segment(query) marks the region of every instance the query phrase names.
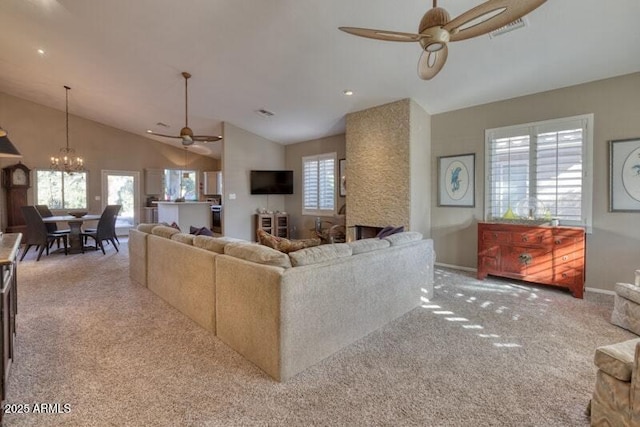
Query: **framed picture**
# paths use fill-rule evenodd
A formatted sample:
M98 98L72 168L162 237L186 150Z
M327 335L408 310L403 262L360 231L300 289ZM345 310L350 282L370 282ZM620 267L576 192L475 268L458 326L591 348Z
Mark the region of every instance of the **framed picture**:
M635 139L615 140L609 141L609 167L610 175L609 210L612 212L621 212L640 211L640 137Z
M339 162L339 195L342 197L346 196L346 159L340 159Z
M475 207L475 153L452 156L444 156L438 157L438 206L471 207Z

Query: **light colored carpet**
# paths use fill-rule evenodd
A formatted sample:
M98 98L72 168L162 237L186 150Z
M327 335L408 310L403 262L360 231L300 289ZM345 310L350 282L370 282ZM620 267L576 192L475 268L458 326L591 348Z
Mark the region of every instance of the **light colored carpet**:
M69 414L5 414L5 426L241 426L318 425L357 426L587 426L589 421L584 412L595 382L594 351L597 346L622 341L635 336L608 323L613 297L587 293L585 301L572 298L569 293L548 287L536 287L495 279L476 281L472 274L437 269L435 299L284 383L278 383L145 288L129 282L127 251L125 240L118 255L109 245L106 256L99 252L66 256L56 254L35 262L31 253L19 265L19 305L16 361L11 370L7 401L14 404L57 403L71 405Z

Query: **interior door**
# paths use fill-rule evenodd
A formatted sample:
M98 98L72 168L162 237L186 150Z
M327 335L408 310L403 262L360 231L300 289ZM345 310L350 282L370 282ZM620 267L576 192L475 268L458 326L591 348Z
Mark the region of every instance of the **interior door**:
M102 170L102 205L103 209L108 205L118 204L122 206L116 222L116 232L119 236L128 234L128 230L139 223L140 201L140 173L136 171L128 171Z

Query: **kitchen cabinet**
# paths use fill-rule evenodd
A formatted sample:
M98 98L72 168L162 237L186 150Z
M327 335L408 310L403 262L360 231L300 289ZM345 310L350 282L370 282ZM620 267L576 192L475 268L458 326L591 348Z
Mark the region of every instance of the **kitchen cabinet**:
M208 171L204 173L204 181L203 195L222 195L222 171Z
M585 230L579 227L555 227L502 223L478 223L478 262L477 277L482 280L488 275L492 275L567 288L571 291L574 297L583 298L585 274Z
M148 195L160 195L164 194L164 169L145 169L145 193Z
M212 228L211 220L212 216L211 209L211 204L207 202L155 202L158 206L158 222L171 224L175 222L183 233L189 233L191 226L199 228L203 227Z

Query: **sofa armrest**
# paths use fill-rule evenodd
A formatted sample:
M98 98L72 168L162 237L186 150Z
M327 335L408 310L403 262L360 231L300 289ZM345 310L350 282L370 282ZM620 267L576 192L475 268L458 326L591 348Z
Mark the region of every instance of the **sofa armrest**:
M632 421L631 425L640 425L640 341L636 346L635 351L634 362L632 372L630 394L629 399L630 397L630 416Z
M640 269L636 270L635 271L635 285L640 286Z

